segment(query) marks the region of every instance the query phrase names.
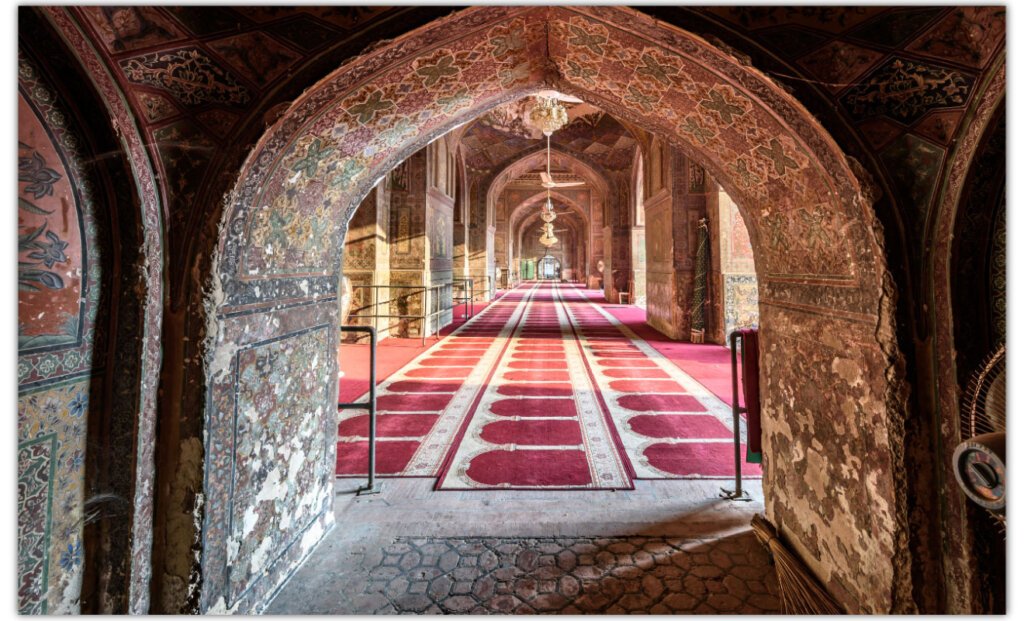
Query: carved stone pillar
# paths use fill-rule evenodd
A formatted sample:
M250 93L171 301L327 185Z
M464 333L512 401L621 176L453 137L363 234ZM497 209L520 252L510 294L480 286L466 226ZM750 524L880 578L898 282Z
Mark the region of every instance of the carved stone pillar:
M653 327L673 339L688 339L690 327L690 306L693 283L694 253L697 243L696 234L699 220L707 214L706 206L707 178L703 169L687 160L682 153L659 146L656 141L649 156L647 171L644 209L646 222L647 282L647 321Z
M375 186L358 207L349 224L346 236L342 272L350 280L352 296L348 305L349 317L347 325L376 325L379 338L386 338L388 334L388 322L385 318L372 319L372 315L386 313L386 305L373 306L375 299L382 301L387 299L388 289L379 287L389 285L390 279L388 240L390 203L390 192L388 180L384 179ZM366 339L365 335L349 334L344 337L345 341L352 342ZM374 286L378 286L377 293L375 298Z

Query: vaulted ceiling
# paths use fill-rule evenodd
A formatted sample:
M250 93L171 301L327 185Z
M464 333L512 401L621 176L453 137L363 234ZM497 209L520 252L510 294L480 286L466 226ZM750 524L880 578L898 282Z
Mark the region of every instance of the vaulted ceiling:
M534 98L529 97L501 107L480 117L469 126L461 140L467 166L473 171L487 175L499 172L511 163L532 152L544 148L544 137L522 121ZM565 152L598 169L611 172L625 170L630 167L637 142L629 130L613 117L590 105L567 103L571 122L552 134L551 147Z
M166 199L167 240L172 256L189 256L199 232L214 227L221 200L254 142L293 98L349 58L453 11L452 7L239 7L157 7L103 6L21 10L63 11L86 33L123 92L155 160ZM859 160L882 188L891 206L879 210L890 248L897 249L923 227L941 184L941 171L991 67L1005 54L1005 7L680 7L644 6L641 12L696 33L747 61L788 88L823 122L845 151ZM579 120L556 134L554 144L603 170L629 167L631 136L618 122L604 114L594 125ZM506 163L525 149L540 147L540 143L478 122L466 132L468 164L482 170ZM896 261L913 270L920 251L893 250L911 255ZM173 297L180 281L171 281Z
M126 95L142 135L150 144L167 200L164 216L171 253L189 255L201 229L215 224L206 214L218 203L254 142L298 94L347 60L382 40L387 40L451 12L451 7L177 6L106 6L53 9L65 11L85 32ZM181 281L174 277L170 282L174 296Z
M980 78L1005 49L1005 7L780 7L717 7L686 9L651 6L640 10L698 33L713 33L712 42L744 51L738 54L798 94L813 94L799 99L820 117L830 131L849 133L861 142L861 149L845 142L843 148L869 165L874 158L883 173L879 181L892 191L909 227L921 226L939 182L941 167L972 102L981 89Z

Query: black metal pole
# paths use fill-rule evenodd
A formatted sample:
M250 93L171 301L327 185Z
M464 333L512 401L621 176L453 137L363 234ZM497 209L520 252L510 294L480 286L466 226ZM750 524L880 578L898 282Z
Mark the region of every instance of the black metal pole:
M376 357L377 331L375 326L339 326L340 332L361 332L370 334L370 368L368 398L368 402L338 403L338 410L357 409L367 409L369 416L368 478L367 485L357 490L356 495L375 494L380 492L380 488L376 481L375 473L376 465L376 425L377 421L376 402Z
M739 414L739 383L738 379L739 375L737 363L737 342L740 335L739 331L735 331L730 335L731 347L732 383L733 416L734 418L734 449L736 480L735 494L741 494L740 453Z
M721 489L723 497L730 500L752 500L749 496L742 491L740 443L740 413L747 410L739 406L739 374L737 362L737 342L742 335L738 330L732 332L729 337L731 354L732 386L732 408L733 412L735 483L735 490L731 492L725 488Z
M376 425L377 421L376 402L376 357L377 335L375 326L370 326L370 368L369 391L369 471L367 487L369 493L373 493L376 489L375 475L376 459Z

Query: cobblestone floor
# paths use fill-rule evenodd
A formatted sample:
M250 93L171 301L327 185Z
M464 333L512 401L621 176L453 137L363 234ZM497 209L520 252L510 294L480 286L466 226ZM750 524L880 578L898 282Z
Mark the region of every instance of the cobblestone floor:
M627 538L516 539L502 538L446 539L426 538L400 539L382 550L379 564L369 570L363 593L374 596L362 600L377 613L561 613L565 614L642 612L652 614L691 612L699 614L734 613L779 613L776 580L766 555L739 538L705 543L665 538L635 537Z
M504 495L496 493L441 494L430 492L429 483L390 480L383 496L356 499L340 494L337 509L338 525L289 580L265 612L269 614L392 614L396 613L521 614L630 614L779 614L777 579L767 553L749 530L749 516L763 509L758 488L753 503L708 502L717 488L715 482L657 482L627 493L563 493Z

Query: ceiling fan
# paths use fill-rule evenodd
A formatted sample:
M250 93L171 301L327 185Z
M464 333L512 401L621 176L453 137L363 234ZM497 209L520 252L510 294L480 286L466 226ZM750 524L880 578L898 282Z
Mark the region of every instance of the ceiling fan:
M540 173L541 182L543 187L547 189L557 188L576 187L585 185L585 182L555 182L551 176L550 171L550 161L551 157L550 148L550 134L547 137L547 154L546 171Z

